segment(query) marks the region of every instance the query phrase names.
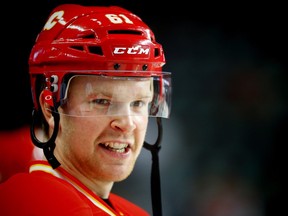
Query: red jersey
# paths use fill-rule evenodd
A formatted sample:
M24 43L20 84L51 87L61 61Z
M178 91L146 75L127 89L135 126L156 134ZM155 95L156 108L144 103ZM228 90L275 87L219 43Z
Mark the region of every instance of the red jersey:
M0 131L0 183L4 182L10 177L16 173L26 171L27 167L34 157L33 152L34 148L37 148L33 144L30 135L30 128L27 126L25 126L20 128L12 130L4 131Z
M86 216L90 215L107 216L147 216L149 215L145 210L123 198L115 194L111 193L108 200L111 205L109 205L85 186L81 182L64 170L61 166L54 170L46 161L36 161L30 166L29 173L20 173L16 174L0 185L0 216L13 216L18 215L25 216L29 215L38 216L38 215L45 216L67 216Z

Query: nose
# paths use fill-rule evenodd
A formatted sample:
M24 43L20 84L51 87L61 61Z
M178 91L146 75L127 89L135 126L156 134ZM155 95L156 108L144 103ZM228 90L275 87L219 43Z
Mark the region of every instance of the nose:
M122 116L115 116L111 123L111 127L116 130L119 130L125 133L128 133L134 131L136 127L136 125L133 119L133 116L129 115L126 115Z

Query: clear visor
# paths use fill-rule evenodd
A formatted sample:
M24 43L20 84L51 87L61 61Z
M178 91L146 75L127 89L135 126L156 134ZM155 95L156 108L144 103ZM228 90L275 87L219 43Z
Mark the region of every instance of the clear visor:
M62 89L60 105L57 110L61 114L82 117L105 116L144 116L168 118L170 114L171 98L171 77L169 72L162 72L161 75L145 77L122 77L112 76L90 75L75 75L71 77Z

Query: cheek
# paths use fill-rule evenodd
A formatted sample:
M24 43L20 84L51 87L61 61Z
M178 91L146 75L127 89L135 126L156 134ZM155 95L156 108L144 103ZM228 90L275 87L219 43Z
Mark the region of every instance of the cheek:
M142 130L145 131L147 129L148 123L149 118L146 116L135 116L133 120L138 130Z
M69 117L64 117L61 122L61 133L63 137L63 138L68 139L72 142L78 142L81 140L82 142L90 138L94 138L90 135L93 134L95 139L96 136L97 138L98 133L100 133L102 128L104 124L96 118L94 119L89 118Z
M137 133L139 136L140 138L141 136L141 141L139 142L144 142L145 136L147 131L148 123L148 118L144 117L140 117L142 118L138 117L140 118L134 123L136 123Z
M88 119L66 117L66 119L62 121L62 125L61 134L58 139L62 140L58 143L59 149L64 156L65 154L67 158L71 158L71 160L85 160L87 157L87 155L93 154L95 145L93 145L96 139L102 131L101 126L100 122L94 121L88 121Z

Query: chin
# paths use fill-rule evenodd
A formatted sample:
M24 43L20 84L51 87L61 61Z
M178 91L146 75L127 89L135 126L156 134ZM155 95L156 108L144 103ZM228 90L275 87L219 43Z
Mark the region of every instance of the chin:
M116 173L113 173L113 176L110 177L112 178L114 182L120 182L126 179L130 176L131 172L127 173L122 173L120 174L119 172L118 176Z

